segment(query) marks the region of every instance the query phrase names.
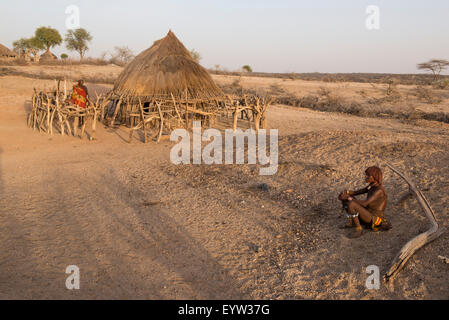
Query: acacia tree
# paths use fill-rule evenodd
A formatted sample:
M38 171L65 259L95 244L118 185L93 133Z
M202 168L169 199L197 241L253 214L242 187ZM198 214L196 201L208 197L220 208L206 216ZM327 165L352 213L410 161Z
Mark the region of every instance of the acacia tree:
M88 45L87 45L93 38L90 34L89 32L82 28L78 28L80 29L73 30L69 30L66 35L65 39L66 47L69 50L79 52L80 56L81 61L83 59L85 54L89 49Z
M47 51L50 51L50 49L62 43L62 38L58 30L54 29L50 27L41 27L37 29L36 29L34 38L35 43L40 44L41 47Z
M417 68L421 70L427 70L432 72L434 76L434 81L438 81L440 77L441 72L445 69L449 67L449 62L448 60L440 59L433 59L427 62L418 64Z
M251 67L249 65L245 65L242 67L242 71L243 70L247 72L253 72Z
M118 65L125 65L128 63L135 57L132 51L126 46L121 47L117 46L114 48L115 52L112 56L111 61L112 62Z

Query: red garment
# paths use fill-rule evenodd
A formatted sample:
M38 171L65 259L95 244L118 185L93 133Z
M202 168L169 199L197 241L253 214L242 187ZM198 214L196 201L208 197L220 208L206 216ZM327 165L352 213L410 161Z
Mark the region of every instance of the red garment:
M77 105L82 108L86 108L87 102L87 90L86 90L82 87L79 85L77 84L73 86L72 99L72 100L75 105Z

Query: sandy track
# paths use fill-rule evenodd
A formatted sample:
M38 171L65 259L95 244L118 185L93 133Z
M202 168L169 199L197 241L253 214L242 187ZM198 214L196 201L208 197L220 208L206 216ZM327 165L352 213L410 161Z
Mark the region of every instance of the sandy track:
M115 130L99 128L97 142L58 136L49 137L26 128L24 119L31 90L36 80L13 77L0 78L0 241L3 249L0 254L0 298L83 298L193 299L266 298L332 298L449 298L449 268L437 259L438 254L448 256L447 233L417 254L392 286L373 292L364 288L366 266L377 263L384 272L401 245L428 225L413 200L395 207L393 203L406 189L401 181L386 172L387 190L392 194L389 212L394 229L387 233L365 235L360 242L347 239L337 227L342 221L335 195L343 188L360 185L362 170L369 164L390 161L404 170L411 171L433 206L442 224L447 227L447 202L448 125L425 122L419 125L388 120L373 120L278 106L269 111L269 125L280 130L280 169L275 177L260 177L255 166L173 166L169 161L170 142L144 145L136 141L131 144L125 143L126 129ZM70 291L65 288L65 268L72 264L79 266L81 273L81 291ZM257 189L260 183L267 183L268 191Z

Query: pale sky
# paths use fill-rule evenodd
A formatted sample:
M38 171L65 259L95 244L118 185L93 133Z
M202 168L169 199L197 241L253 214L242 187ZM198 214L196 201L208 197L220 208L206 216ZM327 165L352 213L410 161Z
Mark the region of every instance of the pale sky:
M93 39L87 56L99 57L103 51L112 51L114 46L127 46L136 54L149 47L156 40L165 36L170 27L188 49L195 48L202 56L201 65L211 69L217 64L231 71L247 64L258 72L345 72L417 73L416 64L434 58L449 59L449 0L322 0L308 1L278 0L274 1L258 0L170 0L160 1L138 0L39 0L0 0L0 42L11 49L13 41L23 37L31 37L38 26L50 26L59 30L62 36L66 34L67 5L77 5L80 10L80 25L92 33ZM379 30L367 30L366 23L368 16L366 10L370 4L379 7ZM58 55L64 52L77 56L61 46L52 50Z

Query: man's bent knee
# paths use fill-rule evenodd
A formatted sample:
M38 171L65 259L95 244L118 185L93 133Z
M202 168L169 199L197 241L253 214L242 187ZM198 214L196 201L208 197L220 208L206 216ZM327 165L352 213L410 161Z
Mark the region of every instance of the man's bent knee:
M349 210L355 210L357 207L357 203L353 201L349 201L348 206Z

